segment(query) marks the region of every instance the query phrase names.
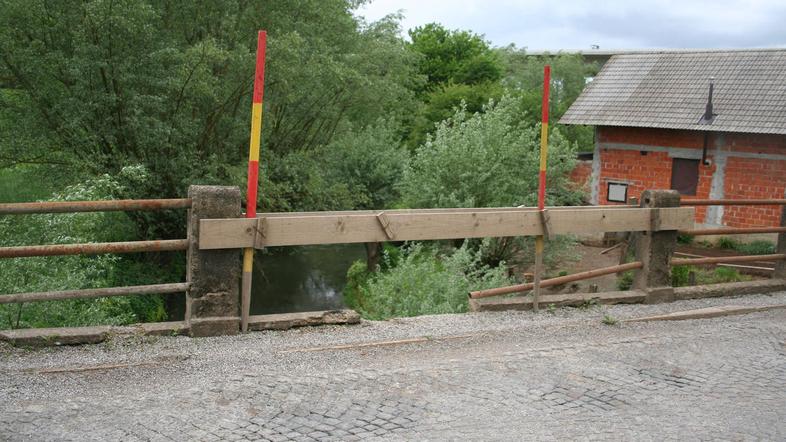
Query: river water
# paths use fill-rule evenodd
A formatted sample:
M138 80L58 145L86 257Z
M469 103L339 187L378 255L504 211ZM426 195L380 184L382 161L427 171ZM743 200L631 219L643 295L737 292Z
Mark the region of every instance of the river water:
M342 293L346 283L346 274L353 261L366 259L364 244L341 244L334 245L297 247L279 251L273 254L264 254L258 251L255 255L252 289L251 311L252 315L336 309L344 308Z

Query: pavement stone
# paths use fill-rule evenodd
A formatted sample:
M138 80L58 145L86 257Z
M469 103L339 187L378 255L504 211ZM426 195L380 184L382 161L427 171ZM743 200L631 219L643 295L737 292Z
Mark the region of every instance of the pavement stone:
M192 357L161 366L139 366L101 372L37 373L7 362L13 358L31 361L65 349L41 350L0 358L0 440L139 440L143 441L214 440L337 440L786 440L786 310L708 320L611 326L555 322L544 335L537 324L528 322L474 339L429 342L372 349L289 352L278 347L243 360L233 346L224 354L199 355L198 344ZM242 360L228 369L232 374L217 376L215 371L202 371L207 365ZM82 357L96 351L111 359L113 350L101 347L72 351ZM283 341L297 341L305 331L276 332Z

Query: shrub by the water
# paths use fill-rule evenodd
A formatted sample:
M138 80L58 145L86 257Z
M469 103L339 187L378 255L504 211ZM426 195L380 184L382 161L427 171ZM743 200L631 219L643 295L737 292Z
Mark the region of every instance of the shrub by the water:
M397 265L375 274L365 274L365 265L361 263L354 264L348 273L349 282L345 295L345 301L365 318L378 320L394 317L467 312L469 291L497 287L511 284L512 280L508 277L504 263L496 267L489 267L482 264L479 255L471 251L466 245L449 254L437 254L420 244L414 244L407 247L402 253Z

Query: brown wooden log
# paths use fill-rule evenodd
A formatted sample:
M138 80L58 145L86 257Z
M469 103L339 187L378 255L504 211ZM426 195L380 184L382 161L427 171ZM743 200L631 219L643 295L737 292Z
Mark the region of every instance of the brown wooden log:
M166 294L181 293L186 291L190 288L190 283L170 283L166 284L104 288L77 290L23 293L18 294L0 295L0 304L43 301L61 300L70 299L84 299L105 297L135 295L154 294Z
M641 262L633 262L620 265L597 269L544 280L540 282L540 287L546 287L558 285L610 274L623 272L628 270L639 269L643 266ZM474 299L481 298L531 290L534 288L534 283L526 283L512 286L475 291L470 293L469 296Z
M781 233L786 232L786 227L754 227L750 228L720 228L700 229L680 230L678 234L689 235L722 235L743 234L766 233Z
M191 207L192 199L160 199L138 200L118 200L84 201L42 202L0 204L0 214L31 214L54 213L64 213L110 211L142 211L172 209L182 209Z
M0 248L0 258L13 258L43 256L84 255L119 253L155 252L170 251L183 251L188 249L188 239L183 239L173 240L135 241L129 242L94 243L74 244L28 246L6 247Z
M682 199L680 203L681 206L693 206L732 205L786 205L786 199Z
M725 263L745 262L766 261L777 261L786 259L786 254L770 254L768 255L748 255L719 257L695 258L673 258L671 261L671 266L684 265L699 265Z

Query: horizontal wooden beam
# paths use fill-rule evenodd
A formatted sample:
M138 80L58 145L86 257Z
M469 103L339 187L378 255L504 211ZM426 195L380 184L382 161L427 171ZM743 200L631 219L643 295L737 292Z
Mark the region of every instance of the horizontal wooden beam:
M467 238L519 236L535 236L544 234L539 211L528 208L507 208L499 210L451 209L438 209L395 211L329 213L322 215L292 213L285 216L262 214L257 218L206 219L200 220L199 249L216 249L350 243L416 240L433 240ZM690 208L563 208L549 211L552 234L577 234L650 230L651 212L657 210L661 220L660 230L684 230L692 227L694 209Z
M769 254L765 255L746 255L736 256L716 257L694 258L671 258L671 266L686 265L701 265L725 263L746 262L764 262L771 261L786 260L786 254Z

